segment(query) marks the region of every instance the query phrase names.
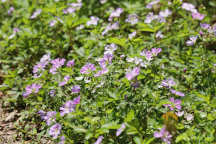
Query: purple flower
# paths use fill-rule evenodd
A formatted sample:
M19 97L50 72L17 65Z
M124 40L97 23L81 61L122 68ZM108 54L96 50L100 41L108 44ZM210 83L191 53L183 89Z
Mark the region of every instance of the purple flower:
M104 31L103 30L102 35L104 35L108 32L112 30L115 30L119 29L119 24L120 23L116 22L112 24L108 24Z
M167 17L173 13L168 9L167 9L163 11L161 11L159 12L159 16L162 17L166 18Z
M170 101L172 104L164 104L165 107L170 107L168 108L172 111L175 109L173 108L178 108L176 109L181 110L181 100L177 99L176 100L172 97L171 96Z
M104 137L103 136L99 136L97 140L94 144L101 144L102 141Z
M158 31L156 34L156 38L159 38L160 39L164 37L164 36L161 31Z
M151 9L153 5L154 5L160 2L160 0L155 0L151 2L146 5L147 10L148 9Z
M117 45L113 43L109 44L111 45L107 45L105 46L105 50L104 54L113 54L113 52L117 50Z
M76 85L72 87L72 92L75 93L79 93L81 88L80 87L79 85Z
M205 29L209 29L210 27L210 25L205 23L202 23L200 24L201 28Z
M68 113L73 112L75 111L76 105L80 103L80 96L77 97L72 100L67 101L63 106L64 107L60 107L60 115L63 116Z
M120 128L117 130L116 135L117 136L118 136L123 132L126 127L125 124L122 124Z
M123 11L123 9L121 8L117 8L117 9L113 11L110 15L108 20L111 21L114 19L112 18L116 18L120 17L120 16Z
M153 20L157 18L151 11L149 14L148 12L148 16L147 14L146 18L144 22L148 24L152 22Z
M177 91L173 89L169 90L172 92L170 93L183 97L186 95L184 93Z
M56 20L52 20L49 24L51 28L52 27L55 26L57 22Z
M188 11L195 13L198 11L196 10L194 5L190 3L185 3L185 2L182 4L182 8Z
M44 110L40 110L36 113L39 114L42 120L44 120L46 116L46 112L42 111Z
M76 27L76 30L80 30L84 28L84 25L79 25L81 26Z
M128 16L128 17L125 21L131 24L132 25L137 24L139 20L138 21L138 16L135 14L131 14L129 15Z
M103 4L107 2L107 0L100 0L100 3Z
M91 16L90 18L91 20L87 22L87 26L93 25L97 25L99 20L99 18L97 17Z
M204 19L205 15L198 12L194 13L192 13L192 18L195 19L200 20Z
M92 71L95 71L96 70L94 64L88 63L82 67L80 71L81 74L88 74Z
M51 111L47 112L47 113L43 120L45 120L47 125L49 126L50 125L55 122L56 122L56 111Z
M10 7L8 11L8 15L11 15L13 13L14 9L14 7Z
M65 142L65 137L63 136L60 137L60 142L57 144L64 144Z
M71 60L69 61L68 61L66 65L67 67L71 67L75 65L75 60Z
M44 70L46 66L50 61L50 54L47 54L45 55L41 58L39 63L36 64L33 68L34 79L35 78L41 77L40 76L41 74L38 75L38 72L43 71L44 71Z
M155 56L156 56L163 50L160 48L152 48L151 53Z
M108 69L107 68L103 68L103 69L97 72L94 76L94 77L98 77L104 74L108 73Z
M42 11L43 10L39 9L37 10L36 10L30 18L31 19L35 19Z
M50 90L49 95L52 97L54 97L56 93L56 91L54 90Z
M184 111L179 111L175 113L178 117L180 117L184 115Z
M55 140L61 132L61 130L62 126L58 123L55 124L51 127L49 131L49 135L53 137Z
M33 93L38 93L40 88L41 88L41 85L33 83L34 84L26 86L25 90L27 91L23 93L23 95L25 98L29 95Z
M69 82L70 76L68 75L64 77L64 81L60 82L59 85L60 86L65 86L63 85L67 84L68 80Z
M128 35L129 39L131 39L136 36L137 32L135 31L133 32Z
M186 40L186 45L189 46L191 46L195 44L198 37L199 36L191 36L189 40L187 42Z
M126 74L126 78L129 80L131 80L138 75L139 75L140 69L139 67L135 67L133 70L127 73Z
M161 129L160 132L155 132L154 135L155 138L161 138L163 142L168 143L166 144L171 144L171 140L172 136L169 132L170 131L167 131L165 127Z
M75 12L77 10L75 8L69 7L63 10L64 15L65 14L70 14Z
M7 38L10 39L11 39L16 36L17 32L19 32L19 28L13 28L13 33Z
M152 51L146 50L142 51L140 54L141 56L145 56L145 57L147 61L151 61L153 56L152 53Z
M50 73L55 74L56 74L57 69L64 65L64 64L66 60L62 58L63 59L58 58L56 59L55 59L51 61L52 65L51 70L50 68Z
M185 116L186 120L188 121L192 121L194 117L192 114L188 114L186 115Z
M82 7L82 2L80 1L77 2L79 3L71 3L69 4L70 8L69 6L68 8L63 10L64 15L65 14L69 14L73 13L78 10Z
M161 86L170 88L175 85L176 85L176 84L173 79L169 78L170 79L163 80L161 84Z

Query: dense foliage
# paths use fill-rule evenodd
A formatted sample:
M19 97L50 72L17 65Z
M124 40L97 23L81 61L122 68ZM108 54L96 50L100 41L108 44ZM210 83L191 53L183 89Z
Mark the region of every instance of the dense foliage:
M216 2L212 0L199 0L193 1L175 0L171 1L165 0L85 0L29 0L0 0L0 83L0 90L10 96L8 100L13 107L21 109L22 113L16 124L17 129L22 132L23 138L30 137L39 143L42 138L50 138L57 143L93 143L97 144L104 143L123 144L178 143L182 144L189 143L199 143L208 144L216 142L216 55L215 51L216 39Z

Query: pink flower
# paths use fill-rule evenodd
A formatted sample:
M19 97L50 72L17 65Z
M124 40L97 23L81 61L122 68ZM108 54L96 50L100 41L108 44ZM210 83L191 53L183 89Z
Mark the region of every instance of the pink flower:
M97 25L99 20L99 18L97 17L91 16L90 18L91 20L90 19L87 23L86 22L87 26L93 25Z
M126 127L125 124L122 124L120 128L117 130L116 135L117 136L118 136L123 132Z
M71 67L74 66L75 62L75 60L72 60L68 61L66 65L67 67Z
M154 135L155 138L161 138L163 142L168 143L166 144L171 144L171 140L172 136L169 132L169 130L168 132L164 126L160 131L161 132L155 132Z
M182 4L182 8L188 11L195 13L198 11L196 10L194 5L190 3L185 3L185 2Z
M102 141L104 137L103 136L99 136L97 140L94 144L101 144Z
M133 70L127 73L126 74L126 78L129 80L131 80L138 75L139 75L140 69L139 67L135 67Z
M42 11L42 9L39 9L35 11L30 18L31 19L35 19L39 14L40 16L40 14Z
M152 48L151 53L155 56L156 56L163 50L160 48Z
M169 90L172 92L170 93L183 97L186 95L184 93L177 91L173 89Z
M120 17L120 16L123 11L123 9L121 8L117 8L117 9L113 11L110 15L108 20L110 21L114 20L112 19L114 18L117 17L115 18L119 17Z
M76 107L76 105L80 103L80 96L77 97L72 100L67 101L61 108L60 106L60 115L63 116L66 114L71 113L69 112L74 112Z
M59 85L60 86L65 86L63 85L67 84L68 80L69 82L70 76L68 75L64 77L64 81L60 82Z
M94 65L95 64L88 63L82 67L80 71L81 74L88 74L92 71L95 71L96 69Z
M79 93L81 88L80 87L79 85L76 85L72 87L72 92L75 93Z
M192 17L193 19L202 20L204 19L205 15L198 12L194 13L192 13Z
M176 100L172 97L171 96L170 101L172 104L164 104L165 107L170 107L168 108L172 111L175 109L173 108L178 108L176 109L181 110L181 100L177 99Z

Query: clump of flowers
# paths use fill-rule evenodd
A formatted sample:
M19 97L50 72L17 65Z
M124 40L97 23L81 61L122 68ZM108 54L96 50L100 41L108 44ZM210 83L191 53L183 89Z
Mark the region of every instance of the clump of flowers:
M75 65L75 60L71 60L69 61L68 61L66 65L67 67L71 67Z
M62 126L60 125L62 124L57 123L55 124L54 125L50 127L49 134L49 135L53 137L53 139L57 139L58 135L60 135Z
M95 71L96 69L94 65L95 64L88 63L82 67L80 71L81 74L88 74L92 71Z
M67 84L68 80L69 82L70 76L69 77L68 75L64 77L64 81L60 82L59 85L60 86L65 86L63 85Z
M173 108L178 108L176 109L181 110L181 100L177 99L175 100L172 96L169 101L173 104L164 104L165 107L170 107L168 108L172 111L175 109Z
M119 24L120 23L116 22L112 24L110 23L108 24L105 29L102 33L102 35L104 35L108 32L112 30L116 30L119 29Z
M66 60L62 58L63 59L57 58L58 59L51 60L52 68L51 66L50 73L55 74L56 74L57 69L63 66Z
M111 21L114 19L112 18L116 18L120 17L120 16L123 11L123 9L121 8L117 8L116 10L112 11L112 13L110 15L108 20Z
M154 135L155 138L161 138L162 141L168 144L171 144L171 140L172 136L169 132L169 130L168 132L164 126L159 132L155 132Z
M72 92L75 93L79 93L81 88L80 87L79 85L76 85L72 87Z
M173 89L169 90L172 92L170 93L183 97L186 95L184 93L177 91Z
M140 68L139 67L135 67L132 71L126 73L126 78L129 80L131 80L138 75L139 75L140 71Z
M25 91L23 94L23 98L24 96L25 98L30 95L30 94L35 93L35 94L39 92L39 90L41 87L41 85L34 83L31 85L26 86Z
M40 77L42 73L39 73L43 71L44 71L46 66L49 64L50 60L50 54L47 54L43 56L40 60L41 61L37 63L33 68L34 79L35 78L36 78Z
M137 24L139 20L138 21L138 16L135 14L131 14L129 15L128 16L128 17L125 21L131 24L132 25Z
M176 85L175 81L171 78L169 78L167 79L162 81L161 86L169 88L171 88L171 87Z
M61 108L60 106L60 115L63 116L66 114L71 113L69 112L74 112L76 107L76 105L80 103L80 96L77 97L72 100L67 101Z
M78 10L82 7L82 3L81 0L78 0L77 3L70 3L68 8L64 9L63 12L65 14L71 14Z
M93 25L97 25L99 20L99 18L97 17L91 16L90 19L86 24L88 26Z
M150 9L154 6L152 5L155 5L161 1L159 0L155 0L151 2L146 5L147 10L148 9Z

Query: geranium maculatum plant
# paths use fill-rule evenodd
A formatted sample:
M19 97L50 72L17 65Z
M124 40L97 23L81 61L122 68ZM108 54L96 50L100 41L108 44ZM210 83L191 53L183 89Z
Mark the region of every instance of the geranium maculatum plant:
M102 144L157 144L164 143L169 144L202 143L211 144L216 143L216 45L216 27L215 22L216 10L216 2L200 0L195 1L175 0L129 0L87 0L63 0L43 1L13 0L15 1L4 0L0 2L1 23L0 38L0 62L1 72L5 75L0 89L12 97L8 100L18 106L22 105L21 117L17 127L21 132L29 133L33 137L37 137L37 143L45 137L59 144L69 143ZM36 124L36 128L20 130L25 126L18 125L23 122Z

